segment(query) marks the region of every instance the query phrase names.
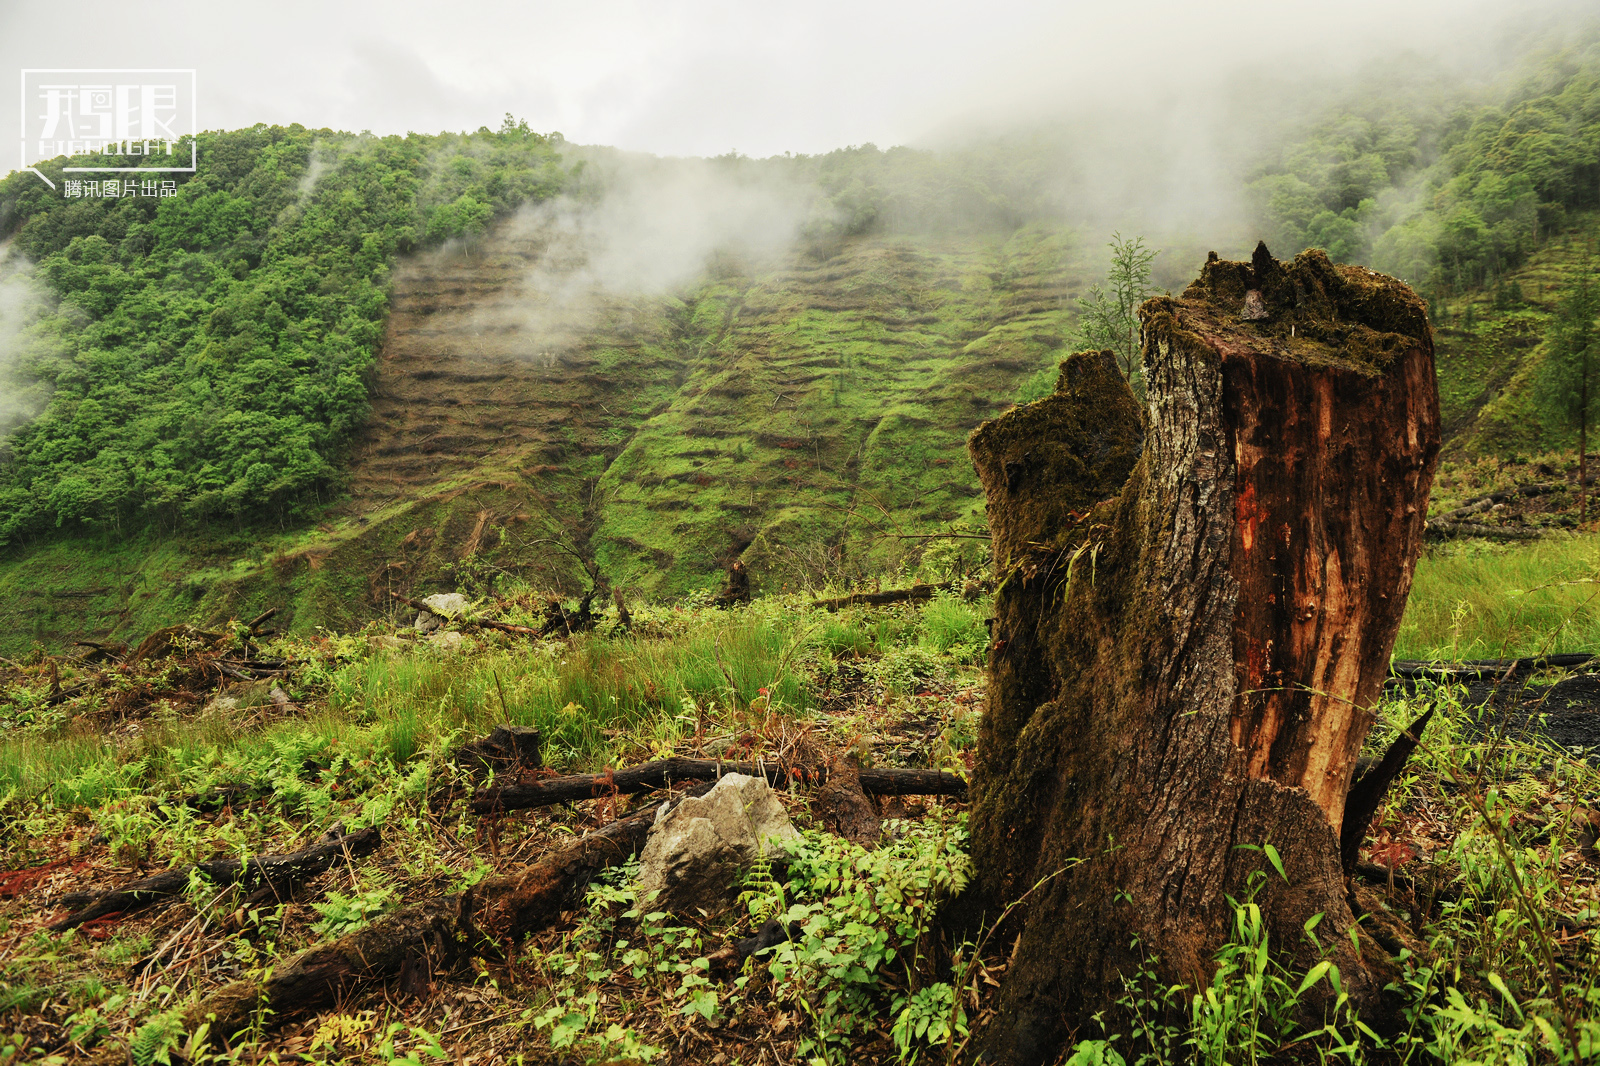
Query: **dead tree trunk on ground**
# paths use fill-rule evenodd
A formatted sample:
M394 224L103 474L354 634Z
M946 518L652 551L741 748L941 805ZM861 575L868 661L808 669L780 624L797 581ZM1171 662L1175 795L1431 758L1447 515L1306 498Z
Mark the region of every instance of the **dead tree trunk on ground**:
M1340 831L1354 763L1373 718L1419 549L1440 435L1431 335L1422 303L1405 285L1362 268L1335 266L1318 250L1279 264L1260 246L1251 264L1211 260L1182 297L1150 300L1141 310L1148 417L1143 420L1109 353L1081 353L1066 362L1055 394L980 426L969 445L987 494L996 565L1004 579L997 593L989 707L983 721L973 782L972 845L979 877L968 903L992 918L1046 877L1020 917L1020 939L994 1019L979 1040L984 1061L1017 1065L1047 1061L1102 1008L1115 1017L1124 976L1154 956L1161 981L1203 986L1252 873L1268 871L1259 895L1274 947L1307 966L1319 958L1302 925L1323 913L1317 933L1358 1005L1376 1017L1392 964L1365 932L1358 957L1340 858ZM1283 859L1288 883L1273 874L1260 846L1271 843Z

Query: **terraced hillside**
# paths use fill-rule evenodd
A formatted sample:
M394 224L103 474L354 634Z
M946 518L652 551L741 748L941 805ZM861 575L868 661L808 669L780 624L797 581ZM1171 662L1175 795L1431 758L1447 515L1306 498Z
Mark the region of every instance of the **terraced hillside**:
M857 242L825 262L795 260L768 274L726 277L697 291L686 309L683 345L689 373L670 405L647 420L600 481L596 554L605 570L645 590L664 592L701 583L730 558L741 554L756 575L842 574L864 564L876 574L905 561L922 542L908 539L977 513L982 497L963 446L972 427L1012 403L1022 382L1059 358L1065 343L1069 251L1061 235L1024 230L1004 240Z
M1019 385L1063 348L1066 251L1061 237L1029 230L1002 240L852 242L825 262L797 252L773 264L718 262L715 273L681 295L625 298L586 285L582 260L538 222L522 218L470 251L455 249L405 261L396 272L391 318L374 382L374 414L352 461L349 513L376 520L416 499L485 482L526 496L519 513L553 521L612 578L642 592L675 592L712 582L730 559L746 553L758 576L901 558L905 542L882 536L885 510L919 533L973 513L980 493L963 453L969 429L1013 401Z
M1495 288L1437 301L1433 309L1447 456L1470 458L1489 455L1537 454L1562 443L1565 434L1549 424L1537 401L1536 375L1542 359L1545 330L1562 288L1580 274L1600 269L1600 212L1579 213L1566 231L1545 243Z
M454 247L401 261L395 275L390 319L373 381L373 413L352 455L349 511L366 514L466 478L521 476L554 501L571 499L578 484L600 470L584 460L614 452L654 407L671 395L683 370L669 306L660 299L625 299L592 290L563 291L552 283L571 280L583 265L557 236L531 216L514 219L471 248Z
M592 285L571 245L533 216L517 216L476 244L400 259L395 268L390 316L372 381L373 415L349 457L349 494L313 524L284 530L208 528L191 537L60 537L0 569L0 642L8 651L85 636L143 632L176 617L223 618L280 606L293 628L350 627L395 608L388 592L427 593L517 572L545 588L586 587L591 565L633 595L673 595L717 585L727 561L742 555L761 584L888 569L916 558L926 542L907 538L977 513L982 499L963 447L970 428L1015 400L1023 383L1050 371L1063 349L1077 279L1091 275L1064 234L1029 229L1001 235L850 240L824 258L800 249L765 264L719 259L679 293L624 297Z

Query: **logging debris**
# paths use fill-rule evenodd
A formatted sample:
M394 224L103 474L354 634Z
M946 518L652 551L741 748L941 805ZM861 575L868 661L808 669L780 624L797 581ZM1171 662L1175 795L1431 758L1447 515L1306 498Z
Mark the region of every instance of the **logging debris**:
M135 718L159 702L180 707L198 707L242 684L256 684L287 676L291 666L286 660L262 655L256 641L269 633L262 628L277 612L274 607L246 623L216 633L185 624L156 629L131 649L126 644L78 640L73 646L90 649L85 654L45 660L51 687L44 699L45 706L56 706L82 696L105 695L104 710L113 718ZM287 714L299 712L286 693L274 692L270 684L262 690L260 704L271 704ZM65 662L87 671L69 684L61 684L60 667Z
M376 849L381 839L380 831L374 827L343 835L288 854L256 856L244 861L234 857L218 858L191 865L171 868L122 887L88 895L76 894L60 901L79 908L46 927L54 932L63 932L93 920L131 913L163 899L182 894L195 874L218 886L237 884L247 888L270 885L285 894L289 887L323 872L337 862L364 855Z
M237 980L208 995L186 1012L190 1029L211 1020L213 1039L224 1039L248 1025L261 1007L269 1009L274 1023L328 1006L359 987L390 980L413 968L438 973L474 955L489 954L551 924L578 900L595 875L642 852L662 806L657 804L610 824L512 874L493 877L466 891L423 901L390 914L331 943L312 947L276 966L265 979ZM680 759L658 761L631 770L567 777L482 791L473 806L495 811L558 801L553 793L576 800L695 781L685 795L705 795L718 775L736 770L769 779L825 781L827 774L779 767ZM861 791L883 794L964 794L966 784L957 776L936 771L862 769L858 779ZM779 926L735 942L718 953L718 968L780 942L789 932Z
M794 781L816 785L827 784L828 769L786 765L779 762L729 762L673 757L622 770L520 781L479 789L470 803L473 814L486 815L617 795L635 794L670 787L676 782L711 781L731 772L764 778L774 786ZM859 770L860 789L868 795L933 795L966 796L966 781L954 774L934 770L867 768Z
M491 953L508 941L515 941L556 921L601 870L624 862L643 847L658 808L652 808L613 823L515 873L492 878L462 892L441 896L402 908L332 942L314 946L274 966L265 978L237 979L206 996L186 1011L185 1024L191 1032L208 1022L212 1041L226 1040L249 1025L264 1008L274 1024L328 1006L355 989L397 977L410 968L439 973L472 956ZM126 1061L124 1049L108 1049L96 1062Z
M1459 662L1432 662L1405 660L1395 660L1390 664L1390 679L1452 681L1491 681L1530 674L1542 669L1574 669L1585 666L1594 660L1594 655L1586 653L1564 653L1554 655L1506 659L1467 660Z

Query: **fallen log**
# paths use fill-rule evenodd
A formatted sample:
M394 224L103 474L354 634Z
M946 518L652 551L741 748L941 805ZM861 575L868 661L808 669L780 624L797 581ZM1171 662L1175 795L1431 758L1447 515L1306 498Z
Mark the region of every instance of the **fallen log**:
M1441 521L1458 520L1488 509L1494 505L1518 497L1533 498L1565 490L1572 487L1564 482L1551 482L1529 483L1494 492L1468 500L1451 511L1440 515L1432 521Z
M1528 540L1537 539L1542 535L1541 531L1534 529L1523 529L1479 523L1434 519L1427 522L1425 529L1425 535L1431 539L1448 539L1456 537L1479 537L1489 539Z
M272 607L267 610L250 621L246 625L247 631L254 634L268 621L278 613L279 607Z
M127 663L134 664L147 659L156 659L168 657L179 642L188 642L213 648L224 639L222 635L198 629L188 624L179 624L156 630L147 636L126 658Z
M183 892L196 872L215 885L239 884L249 887L265 882L279 884L303 881L324 871L340 860L370 853L381 841L380 831L374 826L294 852L281 855L256 856L244 861L234 858L215 859L202 863L169 869L120 888L98 893L87 904L46 927L53 932L67 931L89 921L115 914L127 914Z
M1459 903L1463 897L1461 886L1455 883L1439 885L1425 884L1398 870L1373 863L1358 863L1352 873L1369 884L1407 893L1415 905L1431 914L1438 903ZM1580 920L1550 909L1545 916L1558 931L1569 934L1584 932L1594 927L1593 923ZM1482 915L1493 915L1500 905L1492 899L1478 899L1473 910Z
M517 782L481 789L474 795L471 806L473 813L484 815L584 800L610 795L643 793L670 786L673 782L714 780L730 772L765 778L770 784L779 785L795 779L819 785L827 783L827 770L784 766L780 763L728 762L682 758L654 761L630 769ZM870 795L965 795L966 783L961 777L943 771L877 768L860 770L861 790Z
M48 696L44 702L46 706L53 706L72 698L89 688L91 681L98 679L98 675L94 678L78 682L72 685L60 688L52 694Z
M1461 889L1457 884L1434 885L1424 885L1411 876L1396 869L1374 863L1362 862L1357 864L1352 873L1371 884L1392 888L1409 894L1417 901L1430 900L1435 903L1444 902L1457 902L1461 897Z
M1568 653L1552 655L1511 659L1469 660L1453 663L1398 660L1391 663L1390 677L1409 680L1492 681L1511 676L1523 675L1547 668L1572 669L1584 666L1594 660L1594 655L1586 653Z
M594 832L517 873L490 879L473 888L404 908L327 944L315 946L273 967L266 980L238 979L210 994L186 1011L186 1027L192 1032L208 1022L211 1041L225 1040L252 1024L259 1010L276 1022L329 1006L354 988L399 976L404 969L440 970L550 925L575 903L598 871L621 863L642 849L658 809L654 807ZM126 1061L111 1049L98 1062Z
M729 976L738 970L746 960L759 952L800 936L803 931L803 923L796 922L785 924L777 916L767 920L753 935L728 942L707 957L709 971L720 976Z
M954 581L935 584L916 584L909 588L871 593L857 593L835 599L814 601L810 606L833 611L845 606L866 605L875 606L931 600L936 593L953 590L958 586Z
M98 661L120 662L129 652L127 645L118 643L104 643L86 640L78 640L71 643L75 647L85 647L91 650L78 658L83 662L88 663Z
M445 618L453 624L476 626L517 635L541 636L541 630L481 618L462 615L452 616L428 606L422 602L391 591L389 596L417 610Z

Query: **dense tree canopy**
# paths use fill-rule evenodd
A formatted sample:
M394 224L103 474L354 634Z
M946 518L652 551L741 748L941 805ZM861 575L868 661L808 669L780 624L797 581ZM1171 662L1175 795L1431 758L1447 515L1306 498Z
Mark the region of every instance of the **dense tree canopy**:
M8 359L9 389L42 396L36 416L5 439L0 455L0 544L50 526L201 519L222 515L281 515L337 480L339 448L368 413L366 380L386 314L388 267L399 250L479 233L492 217L562 189L566 177L553 141L508 120L500 132L401 138L264 126L201 137L202 167L167 196L94 197L69 194L58 162L45 167L57 190L22 172L0 183L0 231L48 292Z
M1600 44L1538 61L1495 100L1464 103L1456 95L1382 83L1366 99L1341 103L1300 135L1291 136L1247 187L1274 246L1322 246L1335 261L1362 262L1444 293L1488 285L1522 261L1543 234L1562 225L1571 211L1600 207Z

